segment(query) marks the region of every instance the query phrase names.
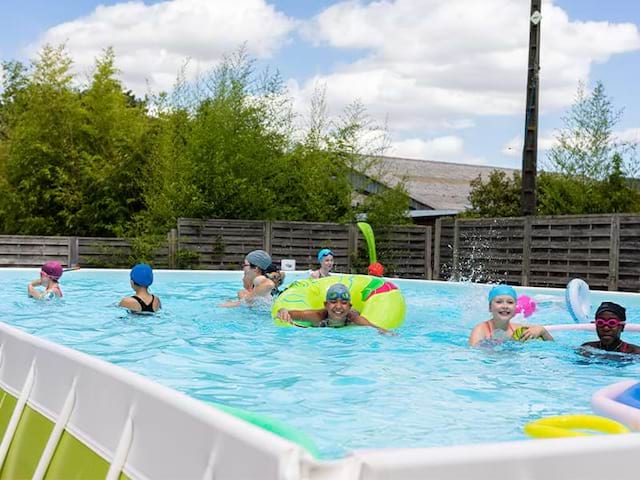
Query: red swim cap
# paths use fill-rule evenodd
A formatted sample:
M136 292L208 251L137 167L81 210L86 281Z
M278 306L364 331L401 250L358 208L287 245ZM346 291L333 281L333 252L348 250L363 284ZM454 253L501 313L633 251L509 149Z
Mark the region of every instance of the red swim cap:
M383 265L378 262L375 262L368 266L368 274L374 276L382 277L384 274L384 269Z

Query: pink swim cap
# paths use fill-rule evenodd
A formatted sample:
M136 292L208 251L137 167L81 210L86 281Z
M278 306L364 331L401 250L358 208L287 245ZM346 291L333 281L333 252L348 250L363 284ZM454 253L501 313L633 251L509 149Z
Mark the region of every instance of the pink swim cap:
M63 273L63 269L61 263L54 261L49 261L44 264L41 269L41 272L45 273L48 277L54 280L59 280Z

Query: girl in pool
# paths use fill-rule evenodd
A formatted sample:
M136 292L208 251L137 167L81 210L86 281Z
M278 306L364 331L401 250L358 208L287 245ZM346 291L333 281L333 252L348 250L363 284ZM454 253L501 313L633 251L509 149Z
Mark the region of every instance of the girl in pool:
M334 264L334 253L330 249L324 248L318 252L317 257L320 267L316 270L311 271L310 277L316 279L327 277L329 276Z
M553 338L544 327L537 325L527 326L510 322L515 314L517 298L516 290L512 287L507 285L497 285L491 289L488 296L489 308L492 318L475 326L471 333L469 340L469 345L474 346L484 341L491 340L502 341L514 339L524 341L536 338L541 338L545 340L553 340Z
M331 286L327 291L323 309L299 310L288 310L282 307L277 313L277 317L283 321L298 326L302 326L296 324L294 320L301 320L309 323L313 327L330 327L335 328L344 327L350 324L376 328L379 333L389 335L396 336L395 332L390 331L375 325L352 308L350 291L346 285L338 283Z
M49 261L42 266L39 279L34 280L28 284L28 296L38 299L45 299L60 298L63 296L58 282L64 272L62 266L59 262ZM40 286L44 287L45 291L40 291L35 288Z
M148 289L153 282L153 271L150 265L142 263L136 265L131 269L130 276L130 284L135 293L134 295L125 297L120 301L119 306L124 307L135 313L143 312L152 313L157 312L161 307L160 299L155 295L151 294Z

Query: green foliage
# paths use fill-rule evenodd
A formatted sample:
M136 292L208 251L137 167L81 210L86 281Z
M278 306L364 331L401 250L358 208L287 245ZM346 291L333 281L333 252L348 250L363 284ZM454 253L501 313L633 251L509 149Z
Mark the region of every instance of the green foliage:
M616 141L613 135L613 130L623 111L615 109L605 93L603 84L599 82L590 94L585 93L583 84L579 86L575 102L564 119L565 127L556 136L557 144L549 153L548 171L539 173L537 180L537 213L543 215L590 214L631 212L640 212L640 194L635 181L629 179L637 170L634 146ZM521 188L521 177L516 171L510 181L503 172L493 171L486 183L479 177L472 182L469 198L471 206L464 216L489 217L520 216ZM622 153L628 155L625 163Z
M109 48L96 60L94 72L87 85L80 85L72 76L72 61L64 47L45 46L29 67L17 62L3 63L3 90L0 99L0 232L16 234L53 235L117 236L140 239L141 244L150 241L148 235L165 235L180 217L296 220L349 222L354 219L352 178L355 171L375 178L376 155L384 148L384 131L372 125L363 106L358 101L347 107L338 122L329 121L322 92L314 98L308 132L297 132L298 119L292 114L291 101L277 72L255 73L254 62L241 50L227 58L220 66L190 83L182 71L172 92L159 94L142 101L124 89L118 78L113 50ZM371 196L366 209L379 222L401 222L407 206L406 192L399 188ZM148 258L148 252L139 251L135 258Z
M403 184L399 184L392 188L386 189L377 195L373 195L366 198L361 208L363 213L366 213L367 222L375 227L387 225L395 225L410 224L411 220L407 215L410 199L405 187Z
M470 183L471 189L469 196L471 208L466 211L464 216L473 217L511 217L520 215L520 202L522 183L520 173L514 172L510 180L504 171L493 170L490 174L486 184L480 175Z

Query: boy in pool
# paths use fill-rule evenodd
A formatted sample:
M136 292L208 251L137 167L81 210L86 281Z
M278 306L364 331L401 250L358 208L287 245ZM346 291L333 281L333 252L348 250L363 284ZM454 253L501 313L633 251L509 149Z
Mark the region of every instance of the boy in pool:
M295 324L295 320L299 320L309 322L312 327L328 327L337 328L346 326L350 324L374 327L382 334L395 335L395 333L380 327L374 325L352 308L350 290L343 284L338 283L331 286L327 291L323 309L311 310L289 310L282 308L278 311L277 316L282 321L299 326Z
M331 269L333 268L334 262L334 253L330 249L324 248L318 252L317 257L320 266L317 270L313 270L310 274L310 278L318 279L330 276Z
M119 306L124 307L133 312L144 312L153 313L158 311L161 307L161 303L159 298L148 291L148 287L153 283L153 272L151 266L141 263L136 265L131 269L130 276L130 283L132 288L136 293L132 296L125 297L120 301Z
M507 285L497 285L491 289L488 296L489 308L492 318L475 326L471 333L469 340L469 345L474 346L483 341L490 340L496 340L501 341L513 339L524 341L536 338L541 338L545 340L553 340L553 338L544 327L537 325L533 325L527 326L510 322L515 315L517 296L515 289Z
M595 318L596 332L600 340L583 343L581 347L589 347L593 349L602 350L609 352L640 354L640 346L627 343L621 340L621 334L624 329L626 320L626 309L618 304L611 302L603 302L596 311Z
M64 272L62 266L59 262L49 261L42 266L39 279L34 280L28 284L28 295L36 299L42 299L61 298L63 295L59 285L59 280ZM44 287L45 291L40 291L35 288L40 286Z

